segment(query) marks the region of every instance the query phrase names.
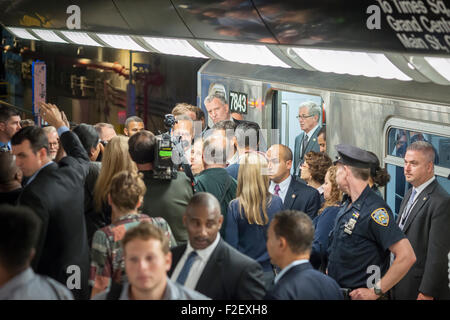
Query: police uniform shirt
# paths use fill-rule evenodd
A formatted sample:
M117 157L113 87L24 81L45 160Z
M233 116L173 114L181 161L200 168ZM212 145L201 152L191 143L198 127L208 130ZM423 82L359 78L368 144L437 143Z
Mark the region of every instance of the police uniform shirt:
M329 250L328 275L335 279L342 288L367 288L367 280L375 272L367 267L374 265L380 267L380 278L384 275L389 267L389 247L406 237L395 222L391 210L384 201L367 185L359 198L348 207L349 200L344 203L336 218L335 226L331 236ZM357 221L353 224L352 219Z

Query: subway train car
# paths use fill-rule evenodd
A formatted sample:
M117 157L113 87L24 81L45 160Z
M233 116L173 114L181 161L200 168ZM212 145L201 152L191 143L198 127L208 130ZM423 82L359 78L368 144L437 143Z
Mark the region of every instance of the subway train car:
M7 0L0 3L0 21L5 28L17 38L30 42L30 49L36 41L50 44L99 47L98 57L102 57L101 48L116 49L131 59L133 52L186 56L208 60L197 73L197 105L206 111L203 101L212 90L221 90L226 94L231 110L244 119L255 121L267 130L266 144L283 143L293 148L295 136L301 133L297 118L299 103L311 100L322 106L322 123L326 125L328 154L333 158L336 154L334 144L347 143L373 151L392 176L384 194L389 205L397 212L404 193L407 189L402 170L405 147L418 138L432 143L438 155L435 168L438 180L450 193L450 56L450 5L442 0L419 1L414 5L408 1L335 0L299 1L253 0L217 1L190 0L184 1L163 0L147 1L72 1L70 5L65 2ZM133 97L132 78L130 73L128 96ZM136 106L128 103L127 111L136 111Z
M297 118L299 105L306 101L312 101L323 106L321 121L326 128L328 154L333 158L337 155L334 145L341 143L352 144L375 153L387 169L391 178L385 189L386 200L395 213L398 212L403 195L408 188L403 172L403 158L407 145L418 140L426 140L433 145L437 153L435 168L437 180L450 193L450 103L450 87L432 83L423 83L393 79L387 79L275 67L265 67L218 61L208 61L198 73L198 104L202 105L206 96L214 90L225 90L232 112L240 113L244 119L254 121L260 124L268 145L275 143L287 144L293 151L295 138L301 131Z

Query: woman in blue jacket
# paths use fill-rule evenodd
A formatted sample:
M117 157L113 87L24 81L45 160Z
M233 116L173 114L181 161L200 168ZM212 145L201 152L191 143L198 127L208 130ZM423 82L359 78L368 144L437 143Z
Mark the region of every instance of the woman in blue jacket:
M227 217L227 222L225 234L225 240L242 253L254 259L260 263L264 271L264 279L267 287L271 284L274 278L274 273L266 247L267 236L267 232L270 222L276 213L282 210L282 201L280 197L273 195L268 191L269 185L269 177L267 171L268 162L264 155L256 152L248 152L241 160L238 175L237 198L230 202Z
M325 272L327 261L327 252L330 232L333 230L336 217L340 209L340 203L342 199L342 192L338 187L336 180L336 166L331 166L328 170L325 176L325 182L323 186L324 190L324 195L325 201L316 218L314 218L313 223L315 230L311 253L310 257L310 261L314 268L318 269Z

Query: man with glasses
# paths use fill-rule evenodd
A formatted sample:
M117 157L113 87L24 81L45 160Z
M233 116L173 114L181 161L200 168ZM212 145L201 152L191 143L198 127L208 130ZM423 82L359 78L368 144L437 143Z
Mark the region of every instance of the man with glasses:
M311 151L319 152L320 148L318 142L318 135L321 128L319 121L321 113L321 109L316 103L309 101L301 104L299 108L299 114L296 118L299 120L300 126L303 132L298 135L295 140L294 159L294 163L295 177L298 177L300 172L300 165L302 164L305 154Z
M49 156L53 162L55 159L57 155L59 147L59 139L58 134L55 127L51 126L48 126L43 128L43 129L47 136L49 148Z

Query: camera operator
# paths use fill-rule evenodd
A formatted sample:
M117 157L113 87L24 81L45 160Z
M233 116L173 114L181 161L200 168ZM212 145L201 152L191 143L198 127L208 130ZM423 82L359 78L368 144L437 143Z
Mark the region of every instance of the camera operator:
M156 171L155 156L159 143L161 143L161 138L158 139L154 134L147 130L143 130L131 136L128 142L131 157L136 163L139 171L143 173L143 179L148 191L144 196L144 202L141 208L143 213L153 217L162 217L167 221L171 228L177 243L185 243L188 238L187 232L183 224L182 217L189 202L193 195L193 191L191 181L184 172L179 171L169 179L162 179L160 172Z

